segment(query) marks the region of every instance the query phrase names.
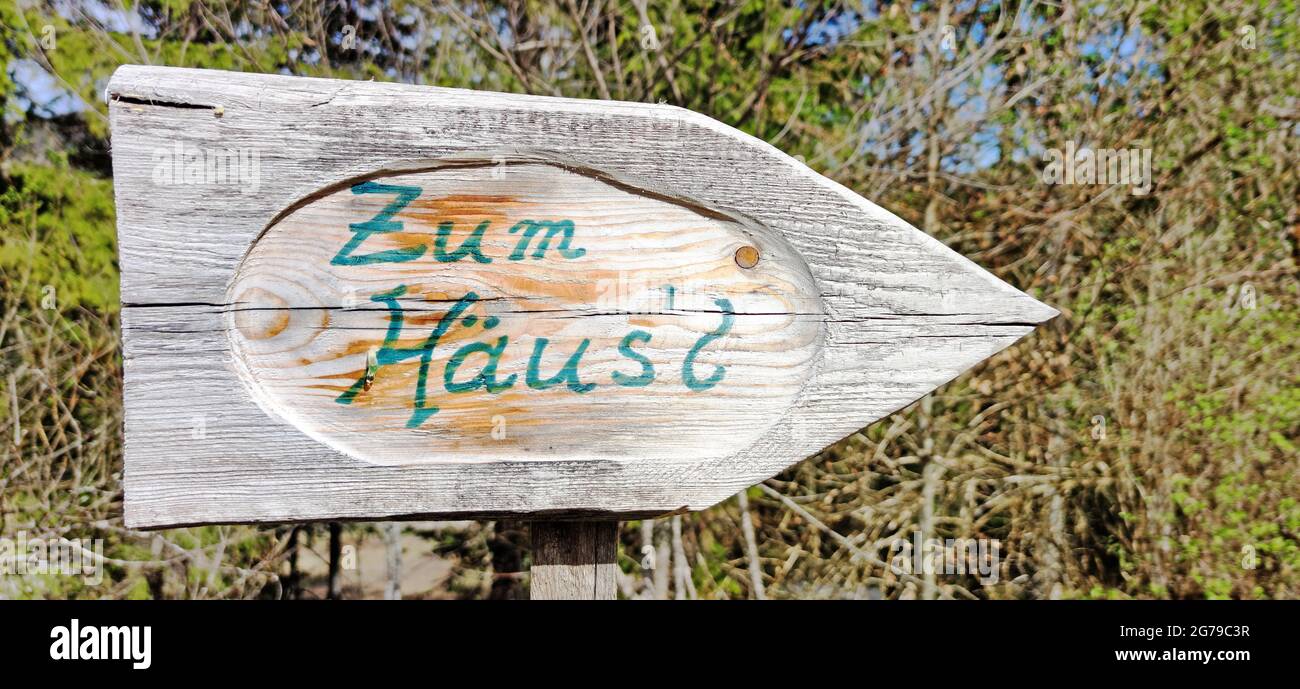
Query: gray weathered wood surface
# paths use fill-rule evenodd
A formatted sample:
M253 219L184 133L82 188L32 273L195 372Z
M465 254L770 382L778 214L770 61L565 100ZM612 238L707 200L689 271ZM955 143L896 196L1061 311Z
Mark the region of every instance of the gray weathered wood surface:
M513 515L625 518L707 507L909 403L1019 339L1056 313L891 214L766 144L704 116L671 106L561 99L411 86L127 65L116 72L108 88L122 279L126 414L126 520L132 526L429 516L483 517ZM466 161L525 163L593 171L620 188L687 207L747 232L774 266L807 267L809 295L792 313L816 321L816 342L801 378L772 391L791 400L753 436L718 454L699 444L684 452L571 453L534 460L385 464L333 446L263 407L239 370L232 339L230 289L259 237L286 214L343 183ZM178 183L163 172L179 149L256 154L256 176L241 183Z

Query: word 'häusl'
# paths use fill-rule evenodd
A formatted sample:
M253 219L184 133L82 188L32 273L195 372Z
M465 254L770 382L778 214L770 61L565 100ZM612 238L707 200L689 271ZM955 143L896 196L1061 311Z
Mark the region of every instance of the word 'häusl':
M480 299L474 291L467 293L442 315L437 324L421 344L413 347L396 347L404 324L404 314L398 300L406 293L406 286L402 285L390 291L372 296L370 300L385 304L389 311L389 323L382 346L371 350L363 375L335 400L341 404L351 404L356 397L366 392L382 367L418 358L419 367L414 397L413 413L407 424L407 428L416 428L440 409L428 401L428 377L435 349L444 336L458 323L466 329L480 325L485 333L500 324L496 315L481 320L474 314L464 313ZM501 377L498 367L509 341L507 334L490 341L474 341L463 345L452 353L443 366L442 385L446 392L455 394L479 391L495 394L514 387L518 380L518 372ZM582 381L579 370L580 361L590 345L590 338L584 338L557 373L544 377L540 371L542 358L549 343L548 338L538 337L534 341L524 377L525 385L530 389L545 390L562 384L573 393L584 394L596 388L598 383ZM726 335L734 322L734 310L729 299L719 298L714 300L723 315L720 326L699 338L688 352L682 364L682 381L690 391L709 390L725 377L726 367L718 364L707 378L699 378L694 371L695 358L710 343ZM616 371L611 374L612 383L621 387L644 387L655 381L656 371L650 359L633 348L638 344L650 343L652 334L635 328L622 338L618 347L620 355L640 365L639 373L631 374ZM459 374L475 354L484 357L475 375L468 377Z

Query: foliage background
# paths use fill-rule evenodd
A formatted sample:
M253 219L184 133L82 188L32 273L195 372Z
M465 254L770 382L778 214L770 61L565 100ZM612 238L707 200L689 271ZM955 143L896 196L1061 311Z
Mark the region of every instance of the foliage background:
M394 81L576 97L668 102L700 111L770 142L920 227L1011 283L1060 309L1063 315L1022 342L909 407L736 497L699 514L623 525L620 548L623 597L1279 598L1300 596L1300 351L1297 303L1299 14L1294 1L835 2L603 0L418 2L176 0L0 1L0 299L0 535L105 539L105 580L94 586L77 577L1 577L0 597L304 597L329 595L328 572L307 562L329 560L327 527L204 527L149 533L126 530L121 521L121 372L112 180L103 89L118 64L144 63ZM348 525L336 531L344 560L335 595L376 595L359 571L383 571L385 554L401 551L406 569L433 562L437 570L408 597L520 597L527 594L527 537L523 524ZM884 568L892 538L999 538L1002 558L996 584L961 575L906 581ZM1081 147L1152 150L1155 182L1146 196L1120 186L1045 184L1042 155L1069 142ZM646 545L657 553L654 571L641 569Z

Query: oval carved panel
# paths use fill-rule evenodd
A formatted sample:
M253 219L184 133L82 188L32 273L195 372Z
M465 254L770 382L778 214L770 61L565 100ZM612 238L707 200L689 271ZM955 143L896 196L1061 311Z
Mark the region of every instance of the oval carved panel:
M822 310L807 267L777 234L683 201L604 178L599 174L542 162L509 164L461 163L373 177L323 191L281 215L252 246L230 283L227 327L238 372L261 407L320 441L369 463L402 464L596 458L629 461L726 457L754 443L795 401L822 344Z

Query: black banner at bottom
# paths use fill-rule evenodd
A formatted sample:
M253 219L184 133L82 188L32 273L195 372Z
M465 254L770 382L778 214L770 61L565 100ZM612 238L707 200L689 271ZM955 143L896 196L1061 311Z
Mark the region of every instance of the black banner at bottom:
M240 676L338 679L345 676L404 670L458 677L467 668L501 677L532 674L521 662L549 664L624 663L632 675L670 671L699 679L705 672L738 679L750 674L818 681L807 673L827 671L842 663L870 671L919 672L917 677L978 682L990 672L1009 680L1017 670L1045 669L1057 676L1129 677L1133 674L1183 675L1225 672L1288 671L1297 654L1293 631L1300 604L1289 602L817 602L645 603L341 601L335 602L13 601L0 603L0 654L10 667L41 671L43 676L128 674L161 679Z

